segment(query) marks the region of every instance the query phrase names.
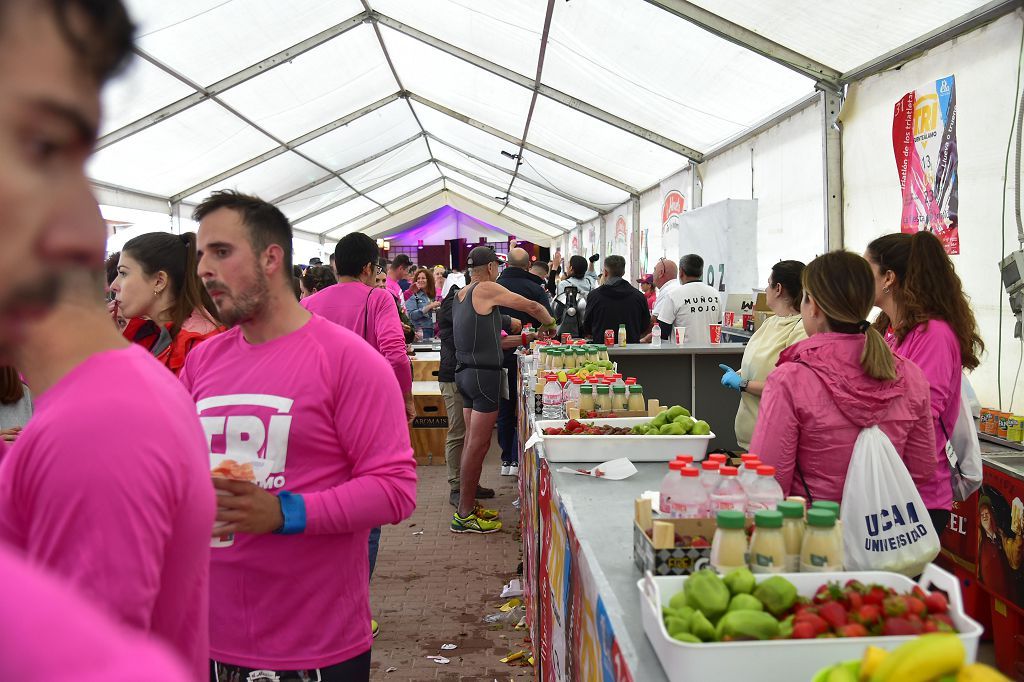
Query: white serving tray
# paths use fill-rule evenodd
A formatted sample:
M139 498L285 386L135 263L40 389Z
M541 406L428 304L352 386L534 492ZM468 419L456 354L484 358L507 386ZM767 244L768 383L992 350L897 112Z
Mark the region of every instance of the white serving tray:
M649 572L637 582L641 607L643 628L670 682L691 682L695 680L757 680L761 682L789 682L812 679L819 670L847 660L861 659L868 644L890 650L914 638L909 636L781 640L703 643L686 643L672 639L664 626L661 610L686 582L688 576L655 577ZM916 583L927 591L934 587L946 593L949 601L949 612L965 648L968 662L974 662L983 628L965 613L958 579L933 564L928 564L918 583L897 573L878 572L806 573L778 574L793 582L801 596L812 597L820 585L833 581L845 582L854 579L866 584L874 583L893 588L902 593L910 592ZM773 574L754 574L759 583Z
M710 442L716 434L672 436L668 435L646 436L635 435L601 436L574 435L570 436L549 436L544 434L544 429L551 427L563 427L569 420L542 420L534 423L543 443L545 456L549 462L593 462L598 463L621 457L625 457L634 462L670 462L678 455L691 455L696 462L704 459ZM628 418L580 419L581 422L620 427L629 427L650 422L650 417Z

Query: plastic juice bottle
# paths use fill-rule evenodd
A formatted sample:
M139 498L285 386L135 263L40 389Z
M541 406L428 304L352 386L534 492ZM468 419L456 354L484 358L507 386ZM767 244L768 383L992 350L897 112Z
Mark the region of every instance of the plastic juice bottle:
M583 384L579 386L580 392L580 400L579 407L582 415L583 414L594 411L595 407L594 394L593 396L594 387L589 384Z
M725 454L719 453L713 453L707 456L707 461L716 462L723 466L727 464L728 458Z
M709 494L713 491L720 481L719 469L721 465L717 462L709 461L705 461L701 463L701 470L700 481L705 489Z
M597 387L597 411L602 412L612 412L612 403L609 385L602 384Z
M620 324L618 328L618 333L617 337L619 346L624 348L627 344L627 336L626 329L624 324Z
M751 537L749 553L749 566L751 571L755 573L780 573L786 571L786 544L782 528L783 524L783 516L781 512L774 510L760 510L755 515L755 529Z
M626 411L628 408L628 398L625 385L612 385L612 405L614 411Z
M566 348L562 353L564 369L569 370L576 369L577 366L576 361L576 357L574 349L570 348Z
M547 379L546 380L546 375L539 371L538 371L536 384L534 388L534 412L536 416L541 416L543 413L543 394Z
M636 412L645 412L647 408L646 402L643 393L643 388L639 385L636 384L628 386L629 397L628 400L628 410Z
M786 549L786 572L799 572L800 556L805 528L804 514L805 510L803 504L798 502L784 501L778 504L776 508L783 516L782 532L784 537Z
M739 475L739 479L745 490L748 490L751 485L757 480L757 469L760 465L760 459L744 459Z
M738 472L735 467L721 466L718 471L721 479L710 495L712 510L716 512L721 511L737 511L744 512L746 508L747 498L738 480Z
M833 512L828 509L812 507L807 513L807 526L802 540L799 572L835 572L842 571L842 539L836 535L836 518Z
M825 509L833 512L835 519L835 525L833 531L838 539L838 544L841 552L843 547L842 524L839 503L823 500L811 502L810 509Z
M613 381L613 386L626 386L625 382L624 382L621 374L611 374Z
M675 487L676 482L680 476L679 472L686 466L683 462L673 461L668 464L668 471L663 478L659 490L659 511L663 514L667 515L671 513L671 501Z
M734 569L747 566L746 556L748 549L745 528L745 517L742 512L734 511L721 511L716 514L717 528L713 537L710 556L710 562L713 568L720 574L725 574Z
M563 418L563 394L562 389L555 375L548 375L546 383L542 394L543 400L543 415L544 419L555 420Z
M572 377L566 383L563 389L563 400L564 408L568 415L568 409L572 407L579 408L581 393L579 389L579 379L576 377Z
M683 466L679 471L679 475L673 485L672 495L670 503L670 515L674 518L706 518L709 514L709 499L707 493L699 481L699 470L690 466ZM677 464L678 460L671 463Z
M675 461L681 461L689 465L693 464L694 459L692 455L678 455L675 457ZM698 472L700 471L698 468Z
M748 499L747 506L747 513L756 517L756 513L762 510L775 510L778 504L784 501L784 494L775 477L775 466L762 465L757 468L756 479L746 489Z

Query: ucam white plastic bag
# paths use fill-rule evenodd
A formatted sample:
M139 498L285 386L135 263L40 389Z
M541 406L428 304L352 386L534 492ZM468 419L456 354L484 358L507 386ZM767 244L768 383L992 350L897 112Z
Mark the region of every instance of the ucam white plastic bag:
M845 569L849 571L881 570L899 573L911 577L917 576L938 555L940 548L939 538L910 474L887 436L875 425L861 431L854 446L845 482L841 510Z

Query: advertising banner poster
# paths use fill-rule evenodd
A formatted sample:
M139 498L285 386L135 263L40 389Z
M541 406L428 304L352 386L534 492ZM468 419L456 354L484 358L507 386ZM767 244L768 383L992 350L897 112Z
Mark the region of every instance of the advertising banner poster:
M954 255L960 252L958 229L958 193L956 121L956 93L954 75L949 75L907 93L894 106L892 133L895 158L902 194L901 230L906 234L928 229L941 239L948 254Z

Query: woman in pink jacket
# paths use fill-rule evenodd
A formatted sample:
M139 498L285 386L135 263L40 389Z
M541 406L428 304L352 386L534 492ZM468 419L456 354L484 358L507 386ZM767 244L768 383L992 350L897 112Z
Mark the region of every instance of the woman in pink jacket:
M914 363L893 356L880 334L865 320L874 301L874 281L869 264L858 255L837 250L814 259L802 272L804 295L801 307L802 321L809 338L782 351L777 367L767 378L750 450L760 456L763 463L776 466L776 477L786 495L799 495L811 499L841 502L846 475L855 442L862 428L878 425L888 437L919 487L933 476L935 443L930 421L928 383Z
M914 362L922 370L930 385L930 411L936 443L932 477L919 490L936 529L941 529L948 523L953 499L948 461L945 454L946 434L953 432L959 413L963 367L972 370L977 367L984 344L978 332L974 315L964 294L962 284L939 239L931 233L922 231L912 235L900 233L882 236L869 244L865 255L875 276L875 304L883 310L874 325L896 355Z

